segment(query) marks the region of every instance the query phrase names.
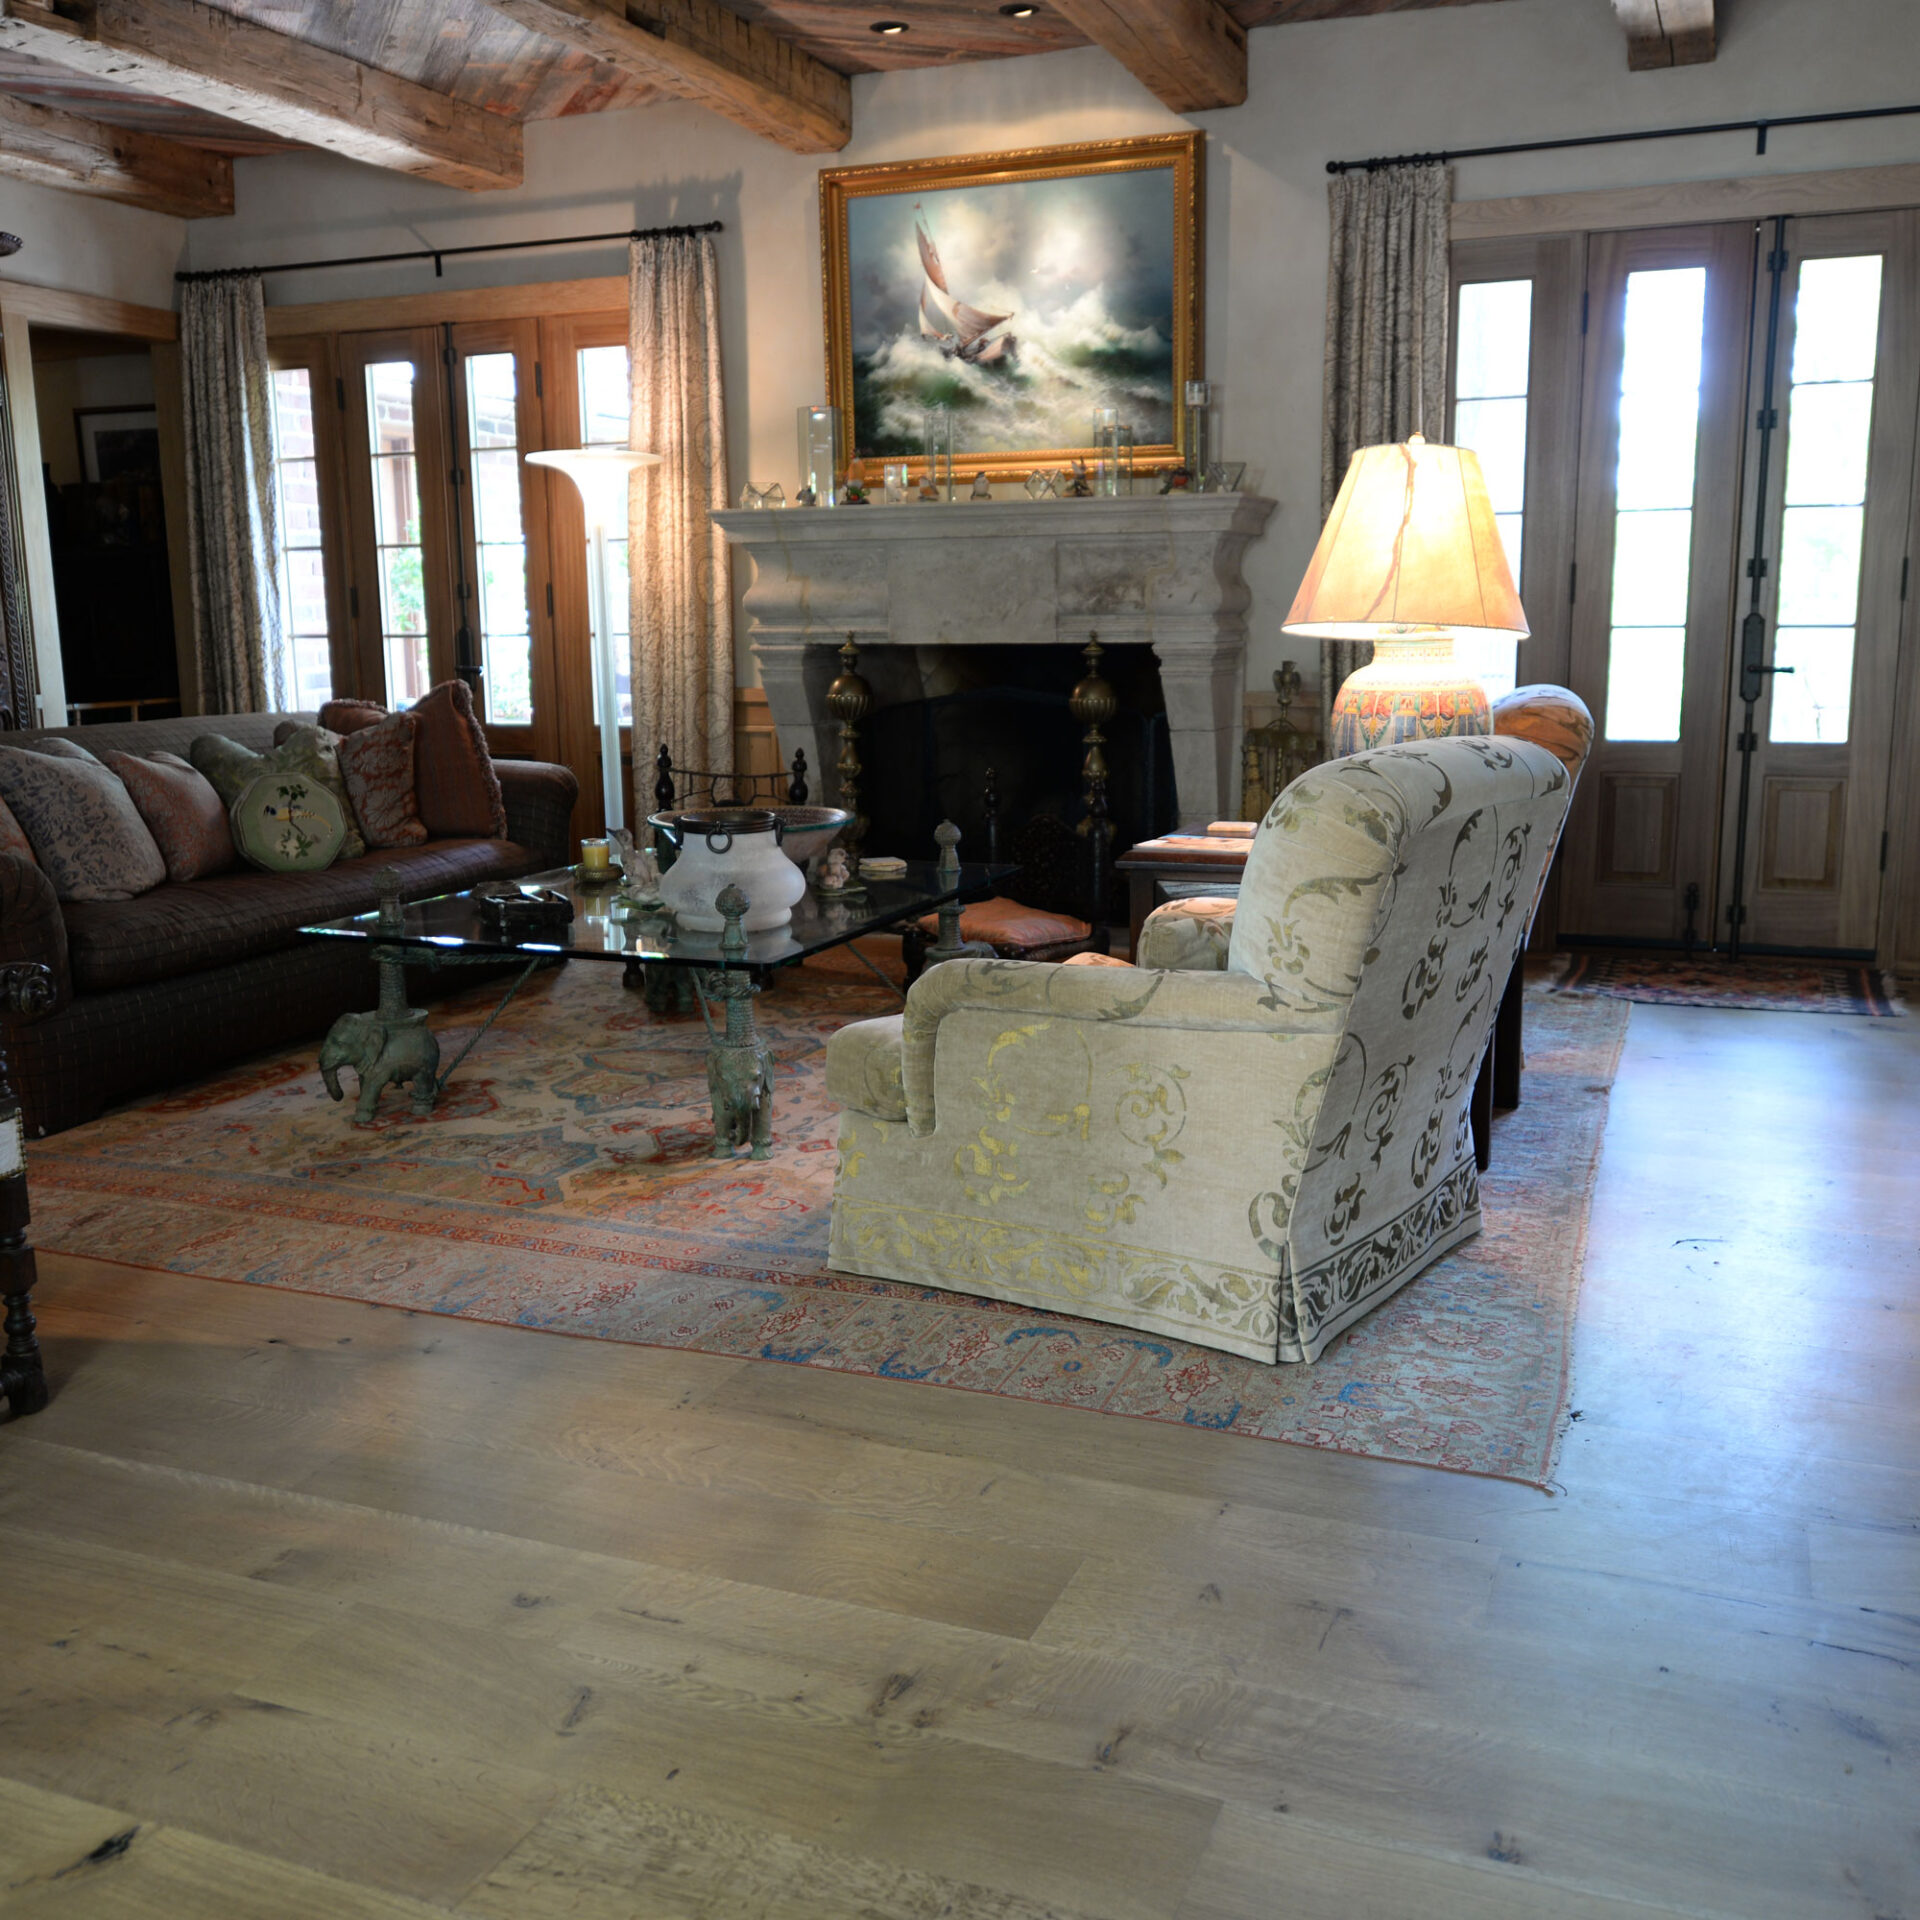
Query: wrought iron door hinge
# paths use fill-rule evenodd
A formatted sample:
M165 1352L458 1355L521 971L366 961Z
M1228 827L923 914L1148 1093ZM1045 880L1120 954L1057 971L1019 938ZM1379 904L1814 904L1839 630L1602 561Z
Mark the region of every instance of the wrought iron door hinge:
M1778 408L1768 407L1757 411L1755 424L1758 429L1768 431L1777 429L1779 424Z
M1750 730L1744 730L1736 736L1735 746L1737 752L1748 752L1757 750L1759 743L1757 734Z
M1765 579L1769 572L1769 562L1761 556L1748 559L1746 574L1749 579Z
M1790 257L1786 249L1770 250L1766 258L1766 270L1770 273L1785 273L1790 263Z

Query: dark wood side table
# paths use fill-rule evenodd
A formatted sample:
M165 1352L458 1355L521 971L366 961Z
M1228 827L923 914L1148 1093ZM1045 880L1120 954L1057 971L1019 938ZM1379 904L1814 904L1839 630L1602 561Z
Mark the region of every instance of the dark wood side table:
M1192 829L1139 843L1115 862L1116 871L1126 875L1129 883L1130 951L1137 953L1144 922L1151 910L1171 900L1205 895L1237 896L1252 836L1228 836Z
M1172 900L1207 895L1237 897L1252 836L1230 835L1197 829L1139 843L1114 864L1129 879L1131 952L1137 957L1144 921L1155 908ZM1469 1105L1477 1167L1484 1172L1490 1165L1492 1112L1518 1107L1521 1100L1522 1030L1524 951L1516 955Z

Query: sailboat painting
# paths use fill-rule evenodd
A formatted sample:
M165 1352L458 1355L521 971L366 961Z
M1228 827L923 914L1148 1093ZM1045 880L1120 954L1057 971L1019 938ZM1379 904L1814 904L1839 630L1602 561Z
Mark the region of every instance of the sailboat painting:
M1196 136L1179 135L1064 151L1083 162L1063 165L1063 150L834 171L823 174L823 223L827 228L829 369L834 399L851 423L850 453L865 458L919 454L926 406L943 403L953 408L956 463L1008 473L1087 447L1095 409L1117 406L1145 451L1177 445L1178 398L1194 363L1198 296L1193 281Z

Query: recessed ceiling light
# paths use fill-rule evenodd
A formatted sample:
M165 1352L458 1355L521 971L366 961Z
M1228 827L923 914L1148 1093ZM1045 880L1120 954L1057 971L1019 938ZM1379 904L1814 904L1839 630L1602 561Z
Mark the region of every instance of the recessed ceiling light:
M1039 10L1032 4L1007 4L999 7L998 11L1002 16L1023 20L1030 18Z
M909 30L908 23L895 20L882 20L871 24L871 31L888 37L902 35Z

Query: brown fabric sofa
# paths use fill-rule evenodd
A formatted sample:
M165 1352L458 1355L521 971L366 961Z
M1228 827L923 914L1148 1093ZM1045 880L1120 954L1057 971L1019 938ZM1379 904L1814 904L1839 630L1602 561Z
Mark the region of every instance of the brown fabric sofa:
M54 1011L38 1021L5 1024L6 1062L32 1137L65 1130L126 1100L322 1032L342 1011L374 1004L372 959L359 943L299 939L301 924L373 909L378 872L391 865L401 873L405 898L416 899L563 864L570 855L569 824L578 784L570 769L539 762L497 761L508 824L507 839L441 839L416 848L382 849L312 874L267 874L248 867L186 883L168 883L126 902L58 901L44 872L19 854L0 854L0 963L37 960L51 968L56 984ZM75 739L93 752L185 753L194 737L214 731L264 753L279 721L314 716L253 713L9 733L6 740L26 745L41 732ZM409 976L415 996L472 985L479 968Z

